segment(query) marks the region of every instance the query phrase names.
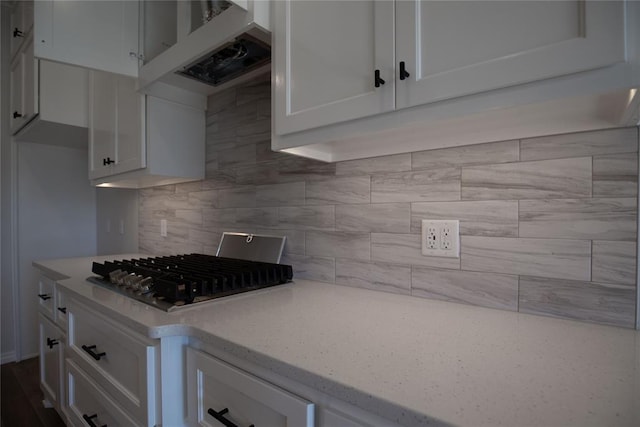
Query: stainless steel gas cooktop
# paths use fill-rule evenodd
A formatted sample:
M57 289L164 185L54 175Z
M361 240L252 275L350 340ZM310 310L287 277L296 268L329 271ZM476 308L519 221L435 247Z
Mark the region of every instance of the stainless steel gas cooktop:
M286 237L245 234L246 233L224 233L216 256L200 254L190 254L110 261L102 263L93 263L92 272L98 275L87 278L90 282L96 284L168 312L196 303L235 294L286 283L292 280L292 266L279 264Z

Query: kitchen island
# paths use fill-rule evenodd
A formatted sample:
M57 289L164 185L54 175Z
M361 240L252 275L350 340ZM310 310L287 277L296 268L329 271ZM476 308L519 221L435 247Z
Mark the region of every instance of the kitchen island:
M161 340L173 337L186 337L216 348L236 361L258 367L263 372L285 378L355 407L405 426L445 425L468 426L639 426L640 419L640 332L633 330L469 306L305 280L215 300L167 313L117 294L85 281L91 274L91 262L112 259L135 258L137 254L39 261L33 265L60 286L70 298L148 338Z

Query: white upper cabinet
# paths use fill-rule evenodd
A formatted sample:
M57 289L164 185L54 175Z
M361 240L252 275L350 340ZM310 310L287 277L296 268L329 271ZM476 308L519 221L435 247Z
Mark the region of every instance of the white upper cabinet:
M139 61L139 2L135 0L107 1L84 1L48 0L35 2L34 49L36 57L65 63L134 77L138 75Z
M125 172L145 167L145 152L143 120L145 112L144 95L137 94L135 90L135 79L106 72L94 71L91 74L90 89L89 160L89 178L93 179Z
M423 104L602 67L625 60L624 43L624 5L620 2L608 1L604 2L576 0L564 1L396 1L396 55L399 67L403 63L408 76L397 83L397 108L409 107Z
M629 110L629 90L640 86L640 31L640 3L631 1L492 1L488 0L464 1L379 0L357 2L278 0L273 2L273 67L272 80L274 121L272 149L326 161L335 161L525 137L630 125L636 113Z
M136 80L130 77L98 71L92 71L90 80L89 105L89 177L94 185L113 187L138 188L204 179L205 129L205 110L179 103L141 94L136 91Z
M275 1L274 27L275 95L276 134L284 134L393 110L394 106L394 48L393 1Z

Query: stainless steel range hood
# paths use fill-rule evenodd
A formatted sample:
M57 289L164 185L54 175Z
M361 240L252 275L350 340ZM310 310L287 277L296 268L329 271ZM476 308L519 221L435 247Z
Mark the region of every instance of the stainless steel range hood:
M181 13L181 8L200 8L199 2L177 2L178 12L177 42L142 66L139 73L138 83L140 92L161 97L171 96L174 100L176 92L199 97L204 104L208 95L253 78L270 70L270 48L271 42L269 2L257 0L234 0L226 2L225 7L215 11L211 16L204 16L205 23L193 31L191 25L181 27L180 23L189 20L193 14L191 9Z

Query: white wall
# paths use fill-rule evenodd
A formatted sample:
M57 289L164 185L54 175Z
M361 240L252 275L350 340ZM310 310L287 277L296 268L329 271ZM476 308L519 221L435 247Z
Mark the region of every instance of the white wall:
M18 290L20 297L19 317L20 327L20 352L18 356L21 360L38 354L37 313L38 273L32 266L33 260L95 255L97 250L96 233L96 189L90 185L87 177L88 159L87 151L49 145L26 143L17 143L18 153L18 185L17 189L18 215Z

